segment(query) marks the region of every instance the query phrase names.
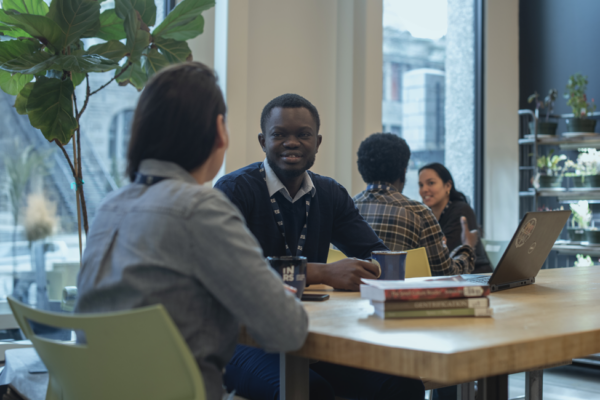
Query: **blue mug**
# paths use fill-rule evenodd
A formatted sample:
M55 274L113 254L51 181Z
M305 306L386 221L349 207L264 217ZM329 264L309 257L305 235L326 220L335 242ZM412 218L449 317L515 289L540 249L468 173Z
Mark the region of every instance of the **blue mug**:
M301 297L306 285L306 281L307 257L283 256L280 257L267 257L267 259L273 269L277 271L282 278L284 283L297 289L296 295L299 299Z
M380 266L381 271L380 280L404 280L405 277L407 251L374 251L372 254L372 260Z

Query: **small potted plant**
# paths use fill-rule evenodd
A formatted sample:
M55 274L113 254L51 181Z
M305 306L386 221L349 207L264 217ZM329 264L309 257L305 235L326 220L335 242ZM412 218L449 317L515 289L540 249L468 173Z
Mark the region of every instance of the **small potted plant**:
M594 266L593 260L592 260L591 256L588 255L586 256L582 254L577 254L576 256L576 260L574 264L575 267L587 267Z
M537 133L543 135L555 135L558 123L549 121L550 115L552 114L554 107L554 102L558 95L557 89L551 89L543 101L539 99L537 91L528 97L528 103L535 102L535 116L537 121L538 127ZM540 120L539 114L539 110L546 108L546 113L543 121ZM533 135L535 132L535 121L529 123L530 131Z
M554 150L550 150L549 155L539 157L537 161L538 170L539 174L537 179L539 188L557 188L562 186L562 182L566 167L564 166L559 166L559 162L567 160L566 155L554 155Z
M592 218L592 214L590 210L588 201L579 201L576 203L569 204L572 212L571 227L568 228L568 232L570 240L576 242L580 242L586 240L586 231Z
M598 175L598 166L600 163L600 152L594 148L586 148L584 149L579 149L580 153L577 159L577 163L573 163L571 160L567 160L565 164L568 168L574 168L575 172L573 176L574 188L600 188L600 175Z
M569 132L595 132L596 120L589 118L596 108L593 98L588 104L586 92L588 82L587 77L579 73L576 73L569 78L566 88L567 92L564 96L567 101L567 105L572 108L574 117L567 120L567 125Z

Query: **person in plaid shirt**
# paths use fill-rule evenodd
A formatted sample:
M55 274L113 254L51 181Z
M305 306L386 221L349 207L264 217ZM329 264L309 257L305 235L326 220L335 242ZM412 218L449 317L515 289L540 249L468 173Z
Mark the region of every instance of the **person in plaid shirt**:
M474 268L475 254L473 250L478 240L478 230L469 230L465 217L461 217L462 233L462 245L449 251L444 242L444 236L437 220L431 210L421 203L407 198L402 194L408 162L410 158L410 149L404 140L395 134L385 133L376 133L364 140L358 149L358 169L367 186L366 190L357 195L353 199L360 213L390 250L401 251L422 247L426 248L432 275L437 276L446 275L469 274Z

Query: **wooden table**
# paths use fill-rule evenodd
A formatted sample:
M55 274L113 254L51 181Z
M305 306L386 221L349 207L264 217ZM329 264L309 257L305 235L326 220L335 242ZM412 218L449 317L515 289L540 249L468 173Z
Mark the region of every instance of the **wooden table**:
M383 320L373 314L373 307L357 293L340 292L322 288L330 293L332 299L319 303L304 303L310 319L309 334L304 345L299 351L282 356L282 399L308 399L308 360L312 359L392 374L451 384L480 380L480 392L487 394L481 399L508 399L507 374L539 370L550 365L567 362L574 358L600 352L600 269L596 267L542 270L533 285L490 294L490 305L494 310L494 318L442 318L399 320ZM529 398L541 397L541 373L535 372L529 375L532 386L528 388ZM242 332L240 342L253 345L252 339ZM459 395L472 398L463 385Z

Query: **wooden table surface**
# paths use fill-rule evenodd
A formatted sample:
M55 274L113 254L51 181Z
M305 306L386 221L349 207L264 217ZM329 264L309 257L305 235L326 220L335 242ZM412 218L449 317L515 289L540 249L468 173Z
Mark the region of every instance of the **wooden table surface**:
M303 357L371 370L446 383L466 382L486 377L532 370L600 352L600 269L596 267L541 270L534 285L497 292L490 295L490 305L494 310L493 318L446 318L383 320L373 314L373 307L357 293L341 292L326 288L306 292L328 292L332 298L326 302L303 303L310 317L309 336L301 350L291 354ZM253 344L251 338L242 331L240 343Z

